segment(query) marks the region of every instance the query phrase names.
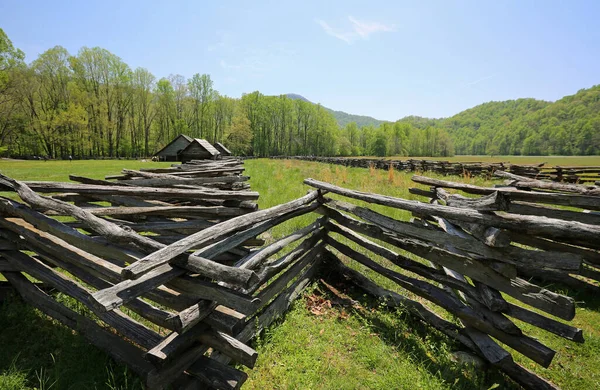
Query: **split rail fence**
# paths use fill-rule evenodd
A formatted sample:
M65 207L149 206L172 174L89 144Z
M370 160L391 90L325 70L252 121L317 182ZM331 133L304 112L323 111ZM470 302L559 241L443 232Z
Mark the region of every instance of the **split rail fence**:
M392 165L393 169L410 172L433 172L445 175L459 175L482 176L491 177L496 170L501 170L527 177L541 179L545 179L559 182L578 183L600 183L600 166L545 166L545 163L537 164L512 164L508 162L491 163L477 162L454 162L439 160L432 160L416 159L400 160L336 157L304 156L274 156L273 159L294 159L340 165L351 167L383 169L388 170Z
M0 185L17 193L23 203L0 197L0 271L29 304L83 334L91 342L138 373L150 389L211 387L221 389L240 388L248 375L226 364L232 361L253 368L257 355L248 342L262 329L284 313L312 281L332 274L339 275L392 308L402 308L478 355L528 389L555 389L554 385L515 362L503 344L547 368L556 352L517 327L514 318L574 342L583 342L583 331L565 323L575 317L575 302L569 297L543 288L525 279L533 269L562 278L584 279L597 272L600 227L594 213L558 209L550 216L531 212L545 207L529 205L532 195L549 203L600 211L598 189L572 185L541 192L523 191L520 178L510 177L512 187L477 190L480 198L467 198L445 192L453 183L429 182L427 178L414 177L417 182L436 187L432 190L412 190L435 200L432 204L351 190L308 178L304 182L315 189L299 199L264 210L254 210L258 193L247 190L241 162L233 160L188 163L162 169L127 171L100 181L73 176L79 183L22 182L0 175ZM315 221L270 244L256 237L289 219L313 213ZM413 222L401 221L342 199L346 198L413 212ZM77 312L59 302L28 279L27 274L84 305L85 312ZM380 286L372 272L393 281L400 289L395 292ZM529 190L559 183L525 181ZM581 220L566 218L566 212L581 215Z

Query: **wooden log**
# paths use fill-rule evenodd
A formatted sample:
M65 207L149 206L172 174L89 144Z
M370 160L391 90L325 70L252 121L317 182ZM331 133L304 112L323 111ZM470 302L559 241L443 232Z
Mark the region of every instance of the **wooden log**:
M475 309L478 310L498 328L510 334L522 334L521 330L508 319L501 314L495 313L500 309L505 308L508 304L497 290L480 281L474 280L481 297L480 299L469 297L466 298L466 302ZM469 237L468 235L442 218L435 217L438 224L444 231L451 235L463 238ZM468 283L463 275L451 269L443 267L446 274L464 283ZM457 254L462 255L465 253L456 249L450 245L446 245L446 249ZM485 308L490 309L491 313L481 309ZM479 304L479 300L484 304Z
M89 252L101 257L119 260L125 262L133 262L139 259L126 253L110 246L97 243L91 238L75 229L73 229L60 222L46 216L22 204L6 198L0 198L0 212L5 216L11 216L21 218L39 229L47 232L77 247L84 248ZM107 263L104 267L110 267Z
M427 266L396 253L369 240L361 236L349 229L333 221L329 221L327 227L329 231L337 233L345 237L376 254L383 257L399 267L439 283L445 284L454 289L460 290L477 299L480 299L479 295L473 286L449 277L438 270Z
M555 352L537 341L525 335L511 335L497 328L485 317L471 308L465 305L457 298L448 294L441 289L426 282L397 273L382 266L360 253L334 240L328 239L328 243L345 255L357 261L393 281L402 287L418 295L427 299L458 317L467 324L503 342L544 367L548 367L553 358Z
M11 186L25 200L29 203L45 209L50 209L71 215L85 223L93 230L113 241L125 244L135 243L141 248L154 251L167 248L165 245L129 230L124 229L108 221L98 217L79 207L60 201L40 196L22 183L6 177L0 174L0 182ZM200 273L205 276L234 284L246 286L256 281L256 276L252 271L226 266L198 256L189 256L184 260L188 266L193 267L193 271ZM127 274L128 267L123 269L123 273Z
M230 335L235 335L243 328L246 317L242 314L235 311L229 308L219 305L203 320L205 322L214 329ZM185 329L177 330L178 333L182 333Z
M256 351L233 337L221 332L211 330L201 334L199 340L203 343L210 346L231 358L238 363L250 368L254 368L258 354Z
M271 256L277 253L292 243L308 235L316 232L324 224L325 218L321 218L313 223L279 240L267 246L256 252L254 252L239 260L235 265L240 267L254 270L259 267Z
M440 187L458 189L467 193L483 195L488 195L494 192L500 192L508 196L511 201L523 201L527 202L555 204L583 208L588 208L596 210L600 210L600 198L593 196L575 195L568 195L557 193L537 192L523 191L512 188L490 188L429 178L415 175L411 179L418 183Z
M126 280L110 288L95 293L94 298L98 306L106 310L110 310L123 304L145 292L174 279L174 278L182 275L185 271L179 268L174 268L169 265L165 264L135 280ZM229 249L238 245L244 240L290 218L312 211L318 204L301 206L297 209L287 213L284 213L246 231L241 232L227 238L217 244L205 248L198 253L210 259ZM194 314L198 313L195 308L189 310ZM258 282L258 276L252 284L253 285Z
M361 192L347 189L311 179L306 179L304 183L319 189L356 199L406 210L423 215L434 215L449 219L480 224L480 225L505 229L552 238L559 237L593 241L600 233L600 227L596 226L555 219L526 216L486 214L473 210L437 205L426 204L419 202Z
M235 390L240 388L247 379L248 375L245 373L223 364L207 357L201 357L187 369L187 372L197 378L207 385L217 390Z
M352 213L367 221L377 224L388 230L392 230L400 234L430 242L437 246L441 243L448 243L456 248L483 258L518 265L526 265L577 271L581 268L582 259L579 255L554 252L543 252L527 250L512 246L502 248L490 247L474 239L467 239L454 237L443 232L427 229L393 219L368 209L345 202L337 201L328 201L327 205L339 210ZM430 215L424 213L418 215Z
M486 360L495 365L507 362L512 361L511 355L486 334L474 328L461 319L461 322L465 327L464 331L474 343L476 347L475 351L482 355ZM465 301L476 310L480 310L484 316L498 328L503 330L510 334L513 333L518 335L521 334L520 329L503 316L486 314L477 300L471 297L465 297L459 292L450 290L450 294L455 294L463 301ZM468 283L464 276L450 269L432 263L432 265L442 269L450 277L463 283ZM491 309L490 304L486 304L490 298L489 293L494 291L483 284L475 284L479 287L484 287L484 289L479 288L481 295L481 299L487 307ZM443 219L438 221L444 230L453 235L464 236L464 233L453 227ZM448 251L459 253L453 247L449 246ZM499 299L503 301L502 297L498 297L494 295L493 300Z
M299 245L288 253L281 257L266 264L260 268L257 272L259 276L259 281L247 291L254 292L275 275L286 268L295 261L311 252L315 252L316 247L319 251L323 246L317 243L325 237L324 231L318 231L309 238L305 240Z
M157 390L166 388L177 379L180 374L185 371L207 351L208 347L203 345L198 345L189 349L180 355L178 359L175 359L169 362L160 368L156 368L149 372L147 376L146 383L147 389L152 390Z
M441 188L436 188L435 191L438 198L444 200L448 206L460 208L467 208L480 211L507 211L510 205L510 201L509 197L502 193L497 191L491 193L491 194L476 198L469 198L456 194L450 194Z
M167 263L175 257L196 246L198 246L210 240L212 236L216 234L221 235L232 233L236 231L241 230L248 226L276 217L294 210L299 207L309 203L317 198L318 192L315 191L299 199L284 204L231 219L218 225L203 230L149 255L124 269L123 276L127 278L136 278L153 269Z
M525 214L564 220L581 222L585 224L600 225L600 215L593 213L587 213L576 211L566 210L542 206L535 204L524 202L512 202L509 207L509 212L515 214Z
M0 272L20 272L20 271L19 267L16 267L12 265L9 261L0 257Z
M57 302L38 288L24 276L16 272L5 272L3 274L6 278L15 288L27 303L60 322L83 335L90 343L104 351L114 359L119 362L126 364L132 371L144 378L152 370L152 366L146 361L142 357L143 352L137 347L127 342L114 333L103 329L98 324L82 315L77 313Z
M188 177L215 176L221 176L224 174L238 174L244 171L244 168L230 168L216 169L204 170L197 168L190 170L181 170L169 168L142 168L139 170L143 172L158 173L167 173L171 175ZM114 178L106 176L108 178Z
M345 265L329 250L325 249L327 264L330 267L342 277L362 289L370 295L376 298L383 304L392 309L401 309L406 310L413 315L432 326L451 338L460 342L473 350L474 345L461 328L454 324L444 319L417 301L411 299L390 290L384 289L359 272Z
M225 306L232 308L244 314L253 314L259 306L261 301L260 297L258 298L253 298L247 295L236 291L202 279L194 276L183 275L170 281L167 285L179 292L190 294L202 299L213 301Z
M310 266L288 287L281 293L265 308L261 314L254 318L248 320L244 328L235 335L236 340L246 343L254 337L263 329L267 327L274 321L285 313L294 301L299 297L302 292L314 279L316 273L321 265L321 261L317 261ZM229 362L229 358L218 353L210 355L212 358L223 363Z
M323 245L318 245L308 252L297 262L266 287L258 293L257 297L265 304L284 290L287 285L291 280L299 275L303 269L319 261L322 255Z
M212 218L232 217L247 214L249 210L240 208L216 206L211 207L195 206L155 206L151 207L103 207L87 209L87 211L97 216L149 215L154 215L170 217L184 217L195 216Z
M68 192L73 192L81 194L90 194L119 195L141 197L145 199L191 199L195 198L214 199L225 199L256 200L259 196L258 192L246 191L224 191L216 190L212 191L198 190L193 189L187 190L168 188L104 185L97 185L51 182L25 182L24 184L35 191L45 193ZM7 188L14 188L12 185L6 182L6 176L0 183Z
M110 287L112 285L103 279L103 277L113 282L118 280L118 273L109 273L110 277L105 277L103 273L87 269L83 265L92 256L57 239L37 230L31 226L24 225L19 229L14 230L28 239L28 249L36 251L41 258L56 266L60 267L94 288L99 289ZM171 315L171 313L153 306L141 299L135 299L126 306L144 318L158 325L170 329L174 329L168 319ZM9 222L5 220L0 220L0 224L4 225Z
M540 249L546 251L564 252L577 254L583 258L583 260L591 264L600 265L600 252L563 243L532 236L517 234L512 234L511 239L515 242L531 247Z
M69 175L70 180L84 184L103 185L113 186L117 186L121 185L121 184L104 180L94 179L76 175ZM36 183L38 182L33 182Z
M580 329L563 323L541 315L537 313L508 302L508 306L503 311L505 314L550 332L567 339L580 343L584 343L583 331Z
M316 202L298 207L296 210L278 216L255 225L245 230L240 231L230 235L226 235L222 234L204 244L211 244L193 253L195 256L199 256L211 258L220 253L237 247L240 245L248 243L248 240L264 232L273 227L293 218L313 212L321 206ZM217 242L211 243L224 236L227 237ZM265 243L263 241L261 245Z
M575 184L569 184L553 182L548 182L525 177L502 171L495 171L493 175L513 180L511 185L517 188L532 188L564 192L575 193L583 195L600 196L600 189L596 188L593 186L587 186Z
M128 316L117 310L107 313L99 311L92 305L91 292L76 282L53 270L49 267L21 252L11 252L7 251L2 253L3 257L9 260L11 264L24 270L29 274L49 285L55 288L59 291L76 299L97 315L100 319L116 329L119 333L146 349L149 349L160 341L161 337L155 332L144 325L132 319Z
M67 227L59 222L49 218L11 200L7 205L16 204L15 208L8 206L8 212L24 217L46 231L50 232L53 236L45 236L38 229L33 230L31 225L17 219L10 220L12 224L6 226L18 233L27 237L31 240L36 237L29 235L28 230L55 242L46 244L42 241L35 241L39 248L44 248L60 257L67 255L74 256L73 261L96 273L112 283L118 282L120 278L121 267L85 251L78 249L78 247L83 247L87 250L96 249L99 255L109 258L120 255L125 255L128 251L121 251L113 246L98 245L95 241L73 229ZM181 310L192 305L189 297L176 293L164 287L160 287L147 293L149 298L163 305L177 310ZM5 210L2 206L7 204L0 198L0 209ZM59 248L64 248L69 252L61 253ZM65 242L56 242L57 239L65 239ZM76 244L71 247L67 242Z
M574 301L568 297L557 294L517 278L513 279L508 279L490 269L480 262L415 240L396 237L388 231L389 227L383 227L377 224L371 225L345 217L339 213L332 212L328 215L342 225L359 232L384 241L448 268L456 270L461 273L506 293L528 304L564 319L570 320L574 317L575 311ZM330 208L325 207L329 213Z

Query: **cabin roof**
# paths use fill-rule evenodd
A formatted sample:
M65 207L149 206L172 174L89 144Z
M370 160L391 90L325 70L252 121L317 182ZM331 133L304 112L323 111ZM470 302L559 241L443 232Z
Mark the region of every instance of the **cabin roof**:
M216 142L215 145L216 146L219 148L220 148L225 152L231 155L232 154L230 150L223 145L222 143L218 142Z
M155 156L158 155L166 149L180 138L182 137L189 143L193 142L194 139L186 135L182 134L181 134L176 137L170 142L165 146L154 154Z
M203 148L213 156L217 156L221 153L212 145L207 141L203 139L195 138L190 143L181 153L185 153L192 145L197 144L201 146Z

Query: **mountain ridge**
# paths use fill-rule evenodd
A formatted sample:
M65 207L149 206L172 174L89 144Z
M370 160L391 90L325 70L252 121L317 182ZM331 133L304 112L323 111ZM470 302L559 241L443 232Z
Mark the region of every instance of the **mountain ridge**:
M359 128L367 126L372 126L377 127L384 123L388 122L390 121L381 120L374 118L370 116L362 115L350 114L343 111L338 110L334 110L327 107L321 106L326 110L332 114L335 118L337 122L340 127L344 127L351 122L355 122ZM293 100L300 100L315 104L316 104L303 96L299 94L292 93L288 93L284 95Z

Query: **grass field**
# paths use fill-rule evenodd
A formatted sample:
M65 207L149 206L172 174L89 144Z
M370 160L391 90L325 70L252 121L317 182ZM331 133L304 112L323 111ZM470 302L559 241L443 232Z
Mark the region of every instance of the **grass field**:
M385 159L404 160L412 159L439 160L454 162L509 162L515 164L535 164L544 163L549 166L560 165L564 166L575 165L580 166L589 165L600 166L600 156L492 156L470 155L460 155L451 157L408 157L402 156L388 157ZM366 158L378 158L376 157L363 157Z
M451 361L449 353L458 347L438 333L407 317L401 312L388 312L380 310L364 297L352 295L363 305L364 310L347 309L336 306L314 315L308 298L298 300L283 320L260 335L254 346L260 354L255 370L247 370L250 377L244 388L253 389L289 388L308 389L469 389L514 388L513 384L498 373L456 365ZM0 305L0 389L78 389L85 388L140 389L140 381L101 352L87 345L83 339L16 300ZM259 203L262 209L302 196L309 188L301 183L304 178L311 177L355 189L411 199L417 199L407 191L411 185L409 174L286 160L247 160L245 169L251 177L252 188L261 194ZM515 353L516 360L566 389L600 389L600 299L589 294L562 289L578 301L577 316L572 323L585 331L586 344L575 344L519 323L524 330L558 352L550 369L544 369ZM0 172L19 179L38 180L67 180L69 173L99 178L107 174L115 174L122 168L139 168L160 164L131 161L42 162L0 161ZM307 224L315 216L304 216L272 230L272 238L277 238ZM305 295L315 298L329 299L326 293L317 282ZM374 207L392 217L406 219L410 216L406 212ZM387 287L405 293L390 282L369 273L371 277ZM454 178L476 184L487 184L480 178ZM587 161L576 160L581 164L600 164Z

